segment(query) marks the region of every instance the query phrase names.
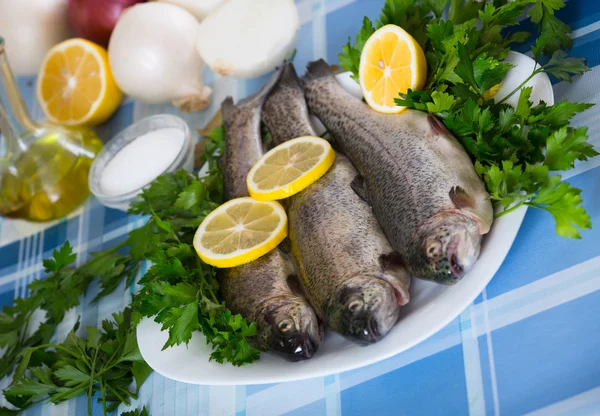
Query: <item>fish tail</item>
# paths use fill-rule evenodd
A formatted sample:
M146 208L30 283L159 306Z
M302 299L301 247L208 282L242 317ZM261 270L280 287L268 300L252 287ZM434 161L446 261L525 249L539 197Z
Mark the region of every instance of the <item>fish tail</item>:
M264 101L270 92L275 86L279 81L283 72L284 67L286 62L284 61L283 65L276 69L276 70L259 92L253 95L242 100L238 103L238 107L239 106L261 107Z
M332 70L329 66L323 59L319 59L319 60L311 62L308 64L306 73L303 78L304 81L308 83L317 79L332 78L334 77Z
M221 112L223 124L226 129L230 126L232 120L234 108L235 107L231 96L229 96L222 102L221 107Z
M295 89L302 90L303 88L301 81L298 76L293 64L288 61L284 63L281 77L279 81L278 87L283 86L281 87L286 87Z

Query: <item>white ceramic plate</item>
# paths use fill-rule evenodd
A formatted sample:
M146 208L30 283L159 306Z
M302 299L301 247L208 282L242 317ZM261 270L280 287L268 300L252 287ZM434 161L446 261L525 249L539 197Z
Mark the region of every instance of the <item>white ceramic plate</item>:
M292 363L281 358L263 353L260 360L254 364L238 367L209 361L211 350L200 333L195 333L187 347L183 345L161 350L168 337L167 333L160 330L160 325L149 319L142 320L137 329L138 344L143 357L152 368L163 376L179 381L196 384L223 385L239 385L283 382L322 376L346 371L372 364L400 353L427 339L453 320L474 301L498 270L513 243L526 212L526 206L495 221L491 231L484 239L479 259L472 269L460 282L453 286L446 286L413 278L410 303L402 311L400 320L390 333L378 343L364 347L355 344L330 331L326 333L325 340L314 357L307 361ZM533 66L533 60L525 55L512 53L509 61L516 66L505 82L520 84L519 78ZM534 90L536 97L543 99L550 105L554 103L550 80L545 78L537 80ZM337 76L343 87L348 88L347 78L347 74L341 74ZM526 71L518 71L521 65L527 66Z
M149 319L142 320L137 329L138 344L143 357L154 370L168 378L193 384L234 385L272 383L311 378L350 370L377 362L402 352L421 342L443 328L471 304L489 282L499 268L513 243L526 212L524 207L495 221L491 231L484 240L479 260L465 277L454 286L446 286L417 279L413 280L410 303L404 308L400 320L391 332L378 343L363 347L357 345L331 332L326 332L325 340L313 358L300 362L288 362L281 358L263 353L260 360L253 364L239 367L209 361L210 349L201 333L195 333L189 344L161 350L168 337L167 333L160 330L160 325Z

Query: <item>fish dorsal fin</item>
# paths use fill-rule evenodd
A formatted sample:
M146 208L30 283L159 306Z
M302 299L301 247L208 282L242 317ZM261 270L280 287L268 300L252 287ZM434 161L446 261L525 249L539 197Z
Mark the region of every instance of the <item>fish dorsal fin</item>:
M223 125L226 129L228 129L232 121L234 109L233 97L229 96L221 103L221 110Z
M431 128L438 134L446 136L447 135L451 135L450 131L448 129L443 122L436 117L428 113L427 117Z
M459 209L464 208L475 208L475 201L473 197L467 193L464 189L459 186L454 186L456 187L452 187L449 193L449 196L454 205Z
M370 201L368 195L365 185L364 181L361 175L356 175L350 184L351 187L358 196L370 205Z

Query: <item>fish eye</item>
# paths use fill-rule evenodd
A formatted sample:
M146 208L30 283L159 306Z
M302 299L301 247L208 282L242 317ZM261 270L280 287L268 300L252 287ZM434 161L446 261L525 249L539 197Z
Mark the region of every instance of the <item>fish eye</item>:
M429 243L426 247L426 253L427 257L432 258L438 257L441 253L442 249L442 245L439 241L435 240L433 240L429 242Z
M364 304L362 300L358 299L355 299L348 304L348 308L350 312L354 313L359 311L362 309L363 305Z
M283 319L278 325L279 330L283 333L285 333L292 329L293 327L293 322L289 319Z

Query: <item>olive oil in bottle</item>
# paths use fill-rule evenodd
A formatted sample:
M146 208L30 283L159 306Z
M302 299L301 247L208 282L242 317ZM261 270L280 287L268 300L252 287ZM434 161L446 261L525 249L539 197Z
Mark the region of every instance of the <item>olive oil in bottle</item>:
M37 139L33 143L14 163L14 174L8 174L0 176L0 215L13 218L21 218L33 221L45 221L63 217L86 200L90 194L88 186L88 173L95 156L102 146L100 141L92 132L81 132L81 138L75 142L78 148L88 149L84 152L74 152L72 148L65 147L65 140L73 145L73 138L66 139L62 132L54 130L49 132Z
M90 130L81 128L67 128L46 123L38 124L31 120L10 70L4 51L2 38L0 36L0 130L2 134L0 141L0 216L26 219L32 221L45 221L61 218L85 201L90 193L88 185L88 175L92 162L102 146L100 139Z

